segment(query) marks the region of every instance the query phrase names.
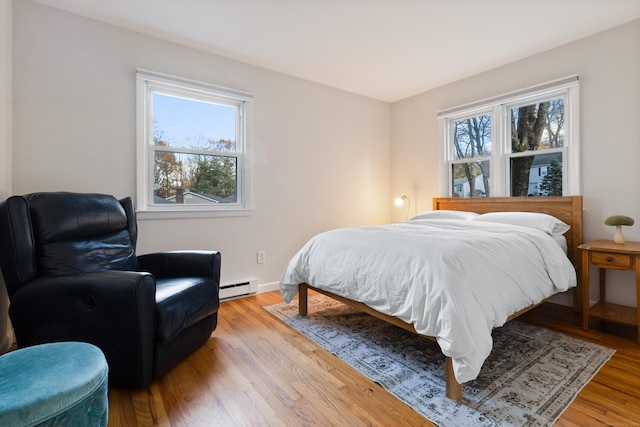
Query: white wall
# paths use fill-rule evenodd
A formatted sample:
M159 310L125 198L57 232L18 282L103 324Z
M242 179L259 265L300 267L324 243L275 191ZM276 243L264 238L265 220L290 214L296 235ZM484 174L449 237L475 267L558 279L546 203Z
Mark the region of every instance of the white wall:
M11 186L11 156L12 102L12 0L0 0L0 200L4 200L9 193Z
M319 231L342 226L388 222L390 213L390 105L107 25L26 1L14 3L13 134L13 194L57 190L105 192L121 197L135 194L135 69L142 68L207 82L253 93L254 212L246 217L180 220L139 220L139 253L170 249L212 249L221 251L223 259L222 282L227 283L256 278L261 284L277 282L287 261L308 238ZM258 250L266 250L266 263L258 265L255 258Z
M0 0L0 201L5 200L11 189L11 138L12 128L11 118L12 110L11 106L12 90L12 0ZM8 299L2 277L0 275L0 355L8 350L9 342L8 319L7 315Z
M438 122L435 117L438 111L575 74L580 75L581 153L582 190L584 207L584 240L611 239L615 230L602 224L605 217L615 214L624 214L636 219L636 225L624 229L627 240L640 241L640 166L640 140L637 129L640 118L640 20L630 23L482 74L438 88L396 103L392 105L392 194L413 192L420 210L430 210L432 197L441 196L439 182L441 163ZM632 272L609 271L609 296L611 301L634 306L635 291ZM401 219L398 212L394 212L394 219ZM597 299L597 293L592 291L592 299Z

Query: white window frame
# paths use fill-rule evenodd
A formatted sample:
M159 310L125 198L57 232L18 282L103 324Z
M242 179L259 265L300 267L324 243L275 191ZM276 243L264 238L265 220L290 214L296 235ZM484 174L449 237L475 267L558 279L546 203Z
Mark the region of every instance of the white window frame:
M510 197L511 192L510 167L510 157L533 155L545 153L561 152L563 161L563 196L581 195L580 160L579 109L579 79L577 75L568 77L473 103L440 111L437 115L439 122L442 154L441 181L441 195L453 198L452 166L456 163L466 162L470 159L455 160L453 153L453 123L458 120L483 114L491 113L493 119L492 126L492 153L490 157L474 158L473 161L490 160L490 180L491 178L490 197ZM530 104L565 96L565 141L563 147L536 152L511 153L510 122L509 112L511 107Z
M142 219L226 216L248 215L252 209L251 184L250 133L250 118L253 95L245 92L151 71L138 69L136 75L137 119L137 199L136 203L138 217ZM159 151L171 151L200 154L209 154L205 152L197 153L192 149L172 147L165 148L157 146L153 143L153 118L152 103L154 93L201 101L209 101L222 105L234 106L238 110L236 136L236 151L231 153L215 153L237 158L237 197L235 203L227 203L199 205L187 204L153 204L154 168L154 152Z

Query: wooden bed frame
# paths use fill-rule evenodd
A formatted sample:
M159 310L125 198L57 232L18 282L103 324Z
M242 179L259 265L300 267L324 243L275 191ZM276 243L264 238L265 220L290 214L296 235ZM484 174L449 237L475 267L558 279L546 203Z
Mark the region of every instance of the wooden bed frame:
M576 269L577 274L580 274L581 253L576 247L582 243L582 196L565 196L561 197L501 197L479 198L433 198L433 210L447 210L470 211L480 213L514 211L547 213L572 226L565 234L568 247L568 256ZM362 303L351 300L321 289L316 288L309 284L303 283L299 285L299 314L305 316L308 312L308 289L328 296L348 305L392 324L417 334L413 326L395 317L378 312ZM456 402L462 400L462 385L455 379L451 357L446 357L446 396ZM576 307L580 307L580 291L574 291L574 303ZM508 318L510 320L539 305L537 304L526 308ZM435 340L436 338L422 335L429 339ZM580 280L578 276L578 286L580 286Z

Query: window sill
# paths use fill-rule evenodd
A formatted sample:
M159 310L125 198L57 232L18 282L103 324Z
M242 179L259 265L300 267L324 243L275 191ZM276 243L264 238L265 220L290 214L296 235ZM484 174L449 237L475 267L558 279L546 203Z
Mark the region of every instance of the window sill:
M191 209L191 210L186 209L184 210L137 210L136 215L138 220L174 219L208 218L227 217L231 217L250 216L253 210L249 209L210 210Z

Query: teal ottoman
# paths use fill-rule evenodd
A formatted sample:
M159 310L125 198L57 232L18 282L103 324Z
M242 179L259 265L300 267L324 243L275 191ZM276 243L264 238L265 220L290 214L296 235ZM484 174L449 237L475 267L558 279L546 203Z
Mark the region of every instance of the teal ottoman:
M108 366L101 350L97 347L90 344L78 342L62 342L32 346L10 352L0 356L0 426L106 426L108 414Z

